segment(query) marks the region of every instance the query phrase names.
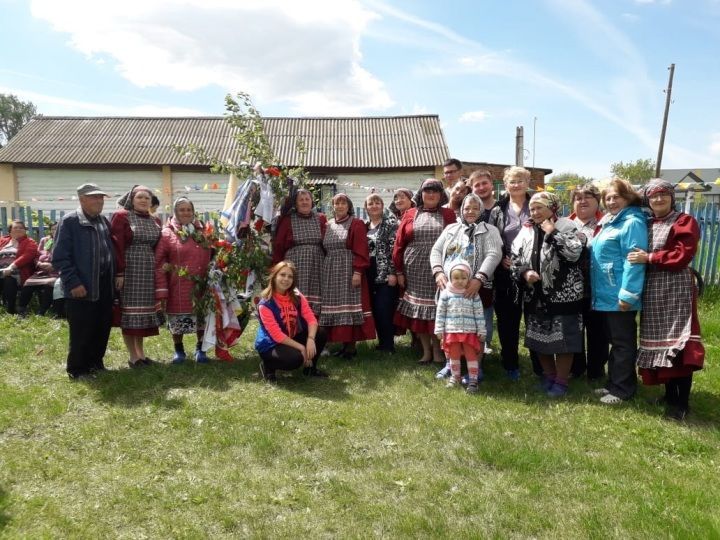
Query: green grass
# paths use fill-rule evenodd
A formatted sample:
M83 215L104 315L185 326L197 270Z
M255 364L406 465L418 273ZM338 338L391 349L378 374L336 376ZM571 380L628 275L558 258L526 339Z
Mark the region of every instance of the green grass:
M711 290L701 304L708 358L706 369L697 375L691 399L692 415L685 425L663 420L661 409L645 402L661 389L644 387L635 401L613 409L598 404L585 381L573 381L568 399L553 402L538 393L525 356L519 384L505 380L495 355L490 358L479 396L448 390L433 377L434 370L417 366L405 344L395 357L377 357L363 348L356 360L322 359L332 376L329 380L307 379L297 372L282 378L276 388L260 382L250 327L232 364L162 366L129 371L120 334L114 329L106 362L112 370L91 382L69 383L64 372L67 333L64 323L35 317L23 320L0 315L0 536L12 538L322 537L665 538L720 537L720 376L718 370L720 319L716 315L720 294ZM148 354L154 358L170 358L171 338L164 330L160 337L148 340Z

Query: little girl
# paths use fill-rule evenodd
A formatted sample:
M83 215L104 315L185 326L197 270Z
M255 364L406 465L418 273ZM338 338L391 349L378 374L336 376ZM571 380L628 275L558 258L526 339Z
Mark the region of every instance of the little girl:
M467 393L474 394L478 392L479 356L483 353L485 333L485 325L482 302L478 294L471 298L464 297L471 273L471 269L468 263L461 260L451 265L449 274L450 284L440 293L436 311L435 332L442 345L443 350L448 354L451 370L451 377L447 385L448 389L459 385L461 376L461 355L466 357L469 375Z

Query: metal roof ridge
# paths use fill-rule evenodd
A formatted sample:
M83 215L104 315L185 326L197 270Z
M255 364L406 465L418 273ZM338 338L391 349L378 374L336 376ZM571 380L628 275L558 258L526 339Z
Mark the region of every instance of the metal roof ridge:
M121 115L115 116L109 115L99 116L37 115L31 120L93 120L116 119L165 120L223 120L229 117L227 115L219 116L215 115L181 116L125 116ZM385 119L435 118L439 118L439 114L425 114L423 115L398 115L356 116L261 116L262 119L275 120L352 120L357 119L362 120Z

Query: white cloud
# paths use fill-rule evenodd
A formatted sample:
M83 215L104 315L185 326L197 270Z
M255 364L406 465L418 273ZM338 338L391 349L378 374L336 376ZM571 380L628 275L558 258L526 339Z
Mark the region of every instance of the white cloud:
M231 92L244 91L268 101L288 102L298 113L324 115L357 114L370 110L380 110L390 107L393 103L382 81L361 66L360 39L367 24L376 16L354 0L306 0L302 2L287 2L280 0L130 0L120 3L98 2L94 0L32 0L31 9L34 16L47 21L56 31L69 33L71 45L94 60L112 63L123 77L139 87L163 86L182 91L190 91L213 85L219 86Z
M622 13L621 16L624 19L630 22L635 22L639 20L640 18L637 14L629 13Z
M708 148L709 153L713 156L717 156L720 157L720 133L713 133L711 137L711 142Z
M21 88L0 87L0 93L10 93L16 95L23 100L29 100L36 105L38 113L48 116L166 116L174 117L187 116L200 116L204 113L196 109L161 105L150 103L146 103L135 105L113 105L88 101L82 101L25 90Z
M469 111L462 114L459 119L460 122L482 122L488 118L488 114L484 111Z

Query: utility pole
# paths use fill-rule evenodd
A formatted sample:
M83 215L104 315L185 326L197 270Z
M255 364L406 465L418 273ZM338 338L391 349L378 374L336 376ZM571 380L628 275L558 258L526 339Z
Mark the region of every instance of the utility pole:
M516 157L515 161L517 166L524 166L524 130L523 126L517 126L516 129Z
M532 161L532 168L535 168L535 160L536 138L536 129L537 117L534 117L533 124L533 140Z
M670 105L671 101L672 84L674 73L675 65L673 62L668 69L670 70L668 86L666 92L666 100L663 121L657 158L655 176L659 178L660 176L661 165L662 159L666 132Z

